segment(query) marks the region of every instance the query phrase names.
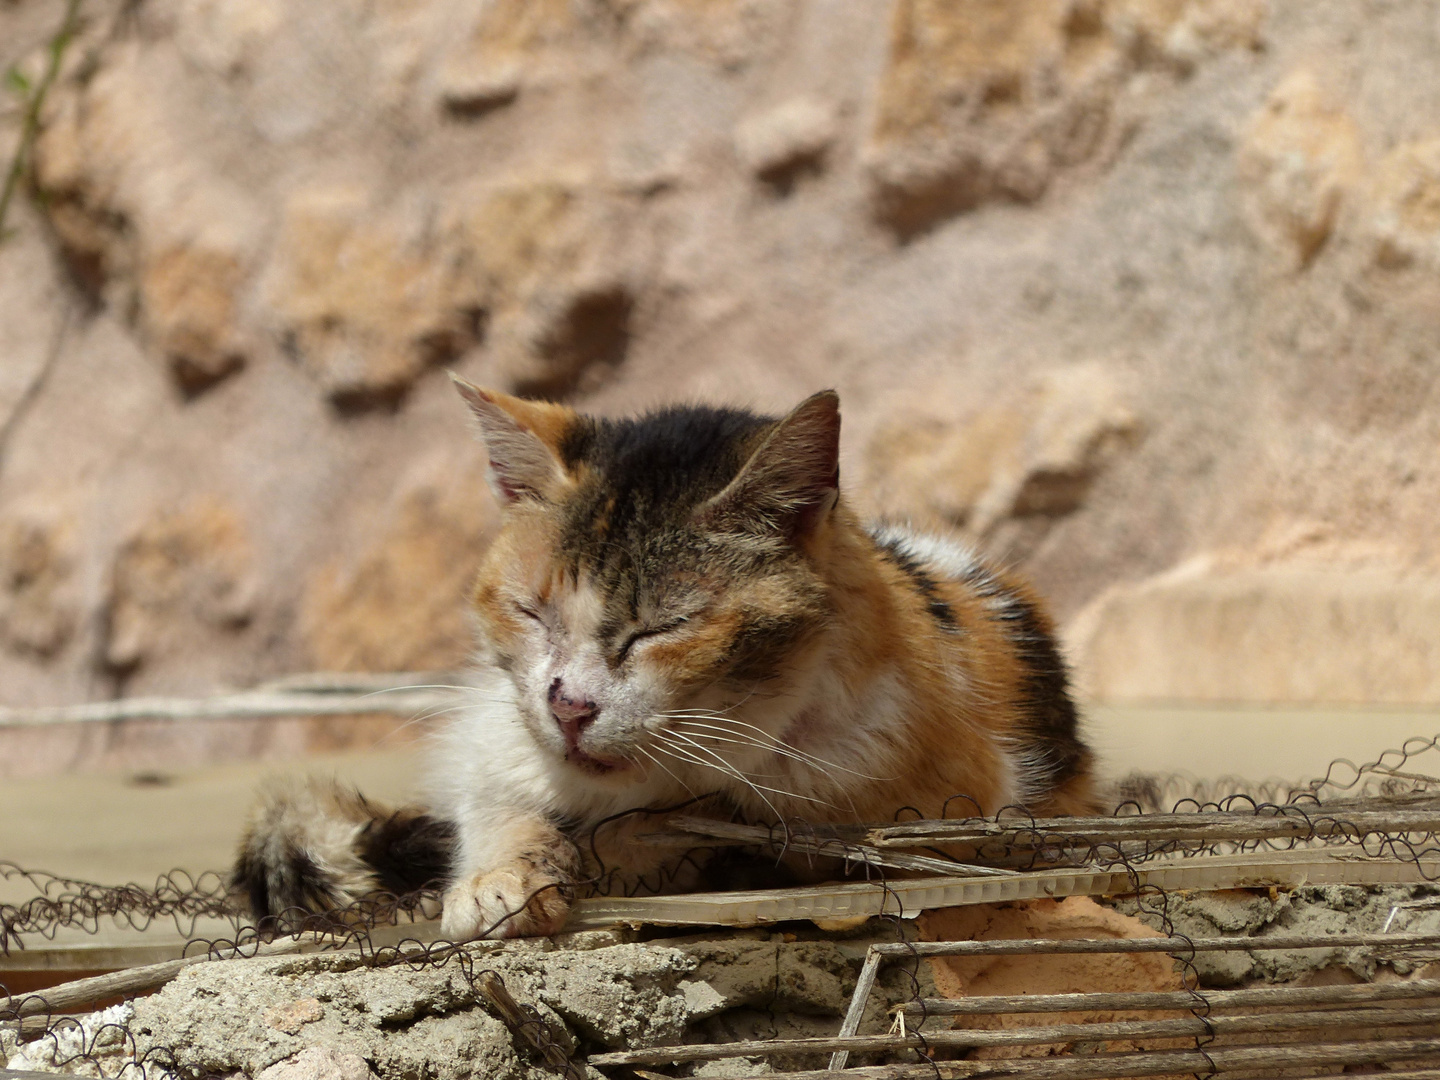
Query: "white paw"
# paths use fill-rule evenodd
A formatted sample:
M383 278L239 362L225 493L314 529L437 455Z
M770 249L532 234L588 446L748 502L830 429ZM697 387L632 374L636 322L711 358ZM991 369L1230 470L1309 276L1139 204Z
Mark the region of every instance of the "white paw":
M441 922L442 937L455 942L484 937L499 938L548 935L560 931L568 914L570 903L564 886L569 883L553 874L546 874L526 864L516 864L511 867L475 874L451 887L444 895Z

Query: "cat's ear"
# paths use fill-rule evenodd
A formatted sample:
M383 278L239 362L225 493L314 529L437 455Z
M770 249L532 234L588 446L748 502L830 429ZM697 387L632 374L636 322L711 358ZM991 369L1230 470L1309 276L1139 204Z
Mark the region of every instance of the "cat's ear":
M528 401L492 390L482 389L451 373L457 389L470 408L489 456L487 479L502 504L508 506L521 500L554 501L572 484L563 466L559 449L562 441L579 416L565 406Z
M706 525L779 531L792 539L799 539L812 532L833 508L838 497L840 412L838 394L828 389L806 399L775 426L726 488L700 507L696 517Z

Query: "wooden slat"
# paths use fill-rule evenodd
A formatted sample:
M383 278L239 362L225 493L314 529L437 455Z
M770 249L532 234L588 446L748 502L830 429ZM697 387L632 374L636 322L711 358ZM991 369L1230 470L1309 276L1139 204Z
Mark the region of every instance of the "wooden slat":
M1411 980L1381 983L1310 987L1254 987L1229 990L1122 992L998 995L980 995L956 998L923 999L898 1005L897 1010L912 1016L993 1015L1005 1013L1046 1013L1103 1010L1187 1010L1202 1002L1215 1010L1241 1008L1338 1006L1440 998L1440 980Z
M1421 861L1359 857L1352 851L1321 850L1153 860L1128 871L1111 867L1070 867L1023 873L1005 877L951 877L891 879L883 883L847 883L778 890L629 898L590 898L574 904L567 929L625 925L718 925L746 927L800 919L816 920L847 919L885 914L911 918L928 909L1076 895L1124 895L1143 887L1209 890L1276 887L1288 889L1307 884L1418 884L1440 879L1440 858Z
M897 879L882 883L855 882L789 889L647 897L582 899L572 907L567 932L627 926L760 926L788 920L854 919L889 913L912 919L925 909L1076 895L1117 895L1132 892L1138 885L1170 889L1292 888L1305 884L1411 884L1440 879L1440 860L1428 859L1423 866L1409 860L1364 858L1347 851L1306 851L1156 860L1129 871L1093 867L1065 868L999 877L946 877ZM171 937L161 948L142 938L131 945L87 949L73 944L51 950L44 941L27 942L27 948L0 959L0 973L8 963L57 970L93 970L114 965L115 969L180 957L184 943ZM374 929L370 935L379 944L409 936L429 941L439 940L438 922L418 922ZM42 962L38 957L47 952L55 954Z
M42 940L28 943L26 948L0 956L0 983L4 983L6 971L114 971L182 959L186 955L206 951L203 936L188 940L167 926L163 932L107 930L95 943L55 943ZM416 922L370 928L367 932L368 942L375 947L392 947L403 941L412 940L428 943L440 940L440 923L436 920L420 920ZM304 947L301 951L314 951L334 947L330 939L318 939ZM234 929L227 925L213 937L223 940L234 939Z
M1369 1030L1440 1025L1440 1008L1273 1013L1237 1016L1188 1016L1171 1019L1058 1024L998 1029L950 1029L921 1034L791 1038L663 1047L595 1054L586 1060L594 1066L661 1064L704 1060L832 1051L865 1052L935 1048L972 1049L986 1047L1025 1046L1117 1039L1182 1038L1261 1033L1290 1033L1317 1029L1363 1026ZM845 1063L831 1061L830 1069L844 1069Z
M1382 932L1342 933L1275 934L1244 937L1239 936L1213 937L1161 936L1138 938L1013 939L919 942L892 942L872 946L873 951L886 958L901 959L910 957L1103 953L1147 953L1156 952L1186 954L1191 952L1291 950L1318 948L1348 948L1365 947L1406 948L1440 944L1440 932L1386 933Z
M1440 808L1414 809L1355 809L1301 804L1274 811L1242 811L1160 814L1098 818L1064 818L945 821L915 821L869 828L859 840L878 848L957 844L980 844L1031 837L1050 846L1088 846L1093 843L1202 841L1213 842L1347 837L1352 838L1375 833L1427 833L1440 831Z
M1207 1047L1203 1051L1196 1049L1087 1054L1053 1058L976 1061L941 1061L917 1065L887 1065L856 1068L837 1075L855 1080L965 1080L972 1077L1011 1077L1017 1080L1101 1080L1105 1078L1162 1076L1189 1073L1211 1075L1214 1070L1265 1069L1341 1065L1382 1064L1440 1056L1440 1037L1328 1043ZM835 1080L836 1072L829 1069L784 1073L786 1080ZM740 1080L771 1080L774 1074L746 1076Z
M865 865L944 875L963 874L1005 876L1020 872L1012 869L968 865L951 860L899 851L886 851L851 840L842 840L800 830L787 834L778 829L695 817L675 817L667 823L684 833L713 839L778 848L800 854L840 859L851 865ZM662 839L671 839L667 834L655 834Z

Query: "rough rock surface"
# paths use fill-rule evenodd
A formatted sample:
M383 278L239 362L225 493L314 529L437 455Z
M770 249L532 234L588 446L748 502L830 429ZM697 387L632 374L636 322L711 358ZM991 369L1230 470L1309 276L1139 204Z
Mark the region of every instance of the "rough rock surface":
M1389 704L1440 703L1440 647L1433 630L1440 621L1440 582L1430 575L1375 565L1303 561L1237 568L1212 559L1198 559L1139 583L1114 587L1103 594L1070 627L1072 648L1090 696L1112 702L1182 701Z
M57 703L124 693L199 692L307 667L445 667L466 655L460 597L494 517L465 420L439 369L613 414L686 397L782 408L824 384L844 399L846 470L859 501L958 523L1032 575L1066 621L1102 593L1221 550L1258 563L1267 537L1314 524L1381 574L1435 577L1440 425L1435 373L1440 300L1440 26L1429 3L1334 0L737 0L526 0L287 4L273 0L93 0L44 111L29 197L14 205L0 249L0 673L6 704ZM64 0L0 4L0 64L35 79ZM0 161L15 147L22 110L12 98L0 110ZM1332 691L1298 678L1294 685L1231 688L1314 700ZM1083 663L1114 667L1127 639L1101 635ZM1363 607L1344 635L1381 633L1382 607ZM1392 675L1391 700L1434 697Z
M548 940L474 943L440 963L406 962L371 966L358 951L210 963L189 967L158 993L60 1027L55 1038L17 1043L12 1032L0 1032L0 1066L52 1071L78 1052L90 1051L113 1073L128 1058L253 1080L342 1080L491 1077L536 1080L550 1075L532 1049L506 1027L476 988L476 976L493 971L520 1005L534 1007L548 1037L573 1058L610 1049L834 1034L847 1007L869 942L894 940L896 926L874 921L848 935L750 930L626 942L620 932L589 932ZM1161 906L1175 934L1263 938L1268 934L1433 930L1440 921L1440 903L1432 886L1372 887L1305 887L1289 892L1176 893L1103 905L1083 897L927 911L916 924L921 940L1158 936ZM862 1034L887 1030L892 1005L920 996L1176 990L1185 985L1187 971L1160 953L949 958L885 965L861 1021ZM1432 976L1426 958L1325 949L1196 954L1193 968L1203 988L1292 983L1315 985ZM764 1071L731 1061L681 1066L675 1076L742 1076ZM1056 1046L984 1048L977 1058L1051 1056ZM1052 1014L1055 1022L1155 1019L1155 1013ZM1015 1015L959 1017L964 1026L1002 1029L1023 1019ZM770 1060L780 1069L820 1068L826 1057L795 1055ZM1110 1050L1190 1044L1146 1038L1110 1044Z
M385 1080L420 1076L535 1079L552 1075L485 1006L469 978L483 970L497 972L516 1001L537 1008L549 1034L569 1053L732 1038L834 1033L846 1009L867 941L796 941L794 935L751 933L728 939L658 941L651 944L614 944L614 935L590 933L559 947L544 942L472 946L463 958L432 967L365 968L354 954L192 966L155 996L138 1000L125 1024L139 1054L167 1049L182 1067L275 1080L362 1080L371 1072ZM898 969L883 979L866 1013L867 1030L885 1026L887 1006L912 994L914 986ZM817 1067L821 1060L796 1058L796 1064ZM922 970L923 990L934 990Z
M1388 928L1397 932L1433 933L1440 925L1440 903L1436 903L1437 889L1432 886L1330 886L1305 886L1292 891L1274 893L1245 891L1178 893L1167 895L1162 909L1177 934L1199 937L1239 936L1262 937L1267 934L1376 933ZM1373 981L1380 977L1409 976L1426 963L1401 956L1380 961L1372 950L1322 948L1297 950L1258 950L1249 954L1225 952L1197 953L1192 961L1204 986L1220 988L1249 983L1313 983ZM1133 901L1121 900L1115 907L1157 928L1162 923L1153 903L1140 911Z

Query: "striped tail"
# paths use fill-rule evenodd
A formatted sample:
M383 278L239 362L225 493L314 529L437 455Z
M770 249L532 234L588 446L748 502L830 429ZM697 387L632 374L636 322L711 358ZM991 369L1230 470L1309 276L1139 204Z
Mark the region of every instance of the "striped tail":
M415 808L392 809L371 802L336 781L311 780L277 780L265 786L246 826L230 881L232 891L246 900L256 921L271 918L283 926L302 921L306 916L339 911L377 893L401 897L425 888L443 886L449 877L455 841L455 826Z

